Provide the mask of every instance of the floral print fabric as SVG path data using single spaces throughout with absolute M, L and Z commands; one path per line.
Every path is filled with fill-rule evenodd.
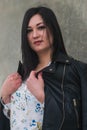
M 26 84 L 22 83 L 21 87 L 13 94 L 11 98 L 10 111 L 11 111 L 10 116 L 10 122 L 11 130 L 41 130 L 42 128 L 43 117 L 44 107 L 44 102 L 43 104 L 38 101 L 35 96 L 32 95 L 32 94 L 27 88 Z

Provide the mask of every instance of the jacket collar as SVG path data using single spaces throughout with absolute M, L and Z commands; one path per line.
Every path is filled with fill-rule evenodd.
M 69 64 L 70 64 L 70 57 L 67 55 L 60 54 L 60 56 L 59 54 L 55 61 L 52 62 L 51 65 L 50 65 L 47 67 L 41 70 L 43 73 L 44 71 L 47 72 L 54 73 L 56 69 L 55 64 L 56 66 L 56 63 Z
M 38 72 L 37 71 L 37 76 L 39 72 L 47 72 L 54 73 L 56 69 L 55 64 L 58 63 L 66 64 L 70 64 L 70 57 L 68 55 L 60 54 L 59 54 L 57 58 L 55 59 L 56 60 L 52 62 L 50 66 L 49 64 L 49 66 L 44 68 Z
M 67 55 L 62 54 L 60 53 L 57 57 L 55 61 L 56 62 L 58 62 L 66 64 L 70 64 L 70 57 Z

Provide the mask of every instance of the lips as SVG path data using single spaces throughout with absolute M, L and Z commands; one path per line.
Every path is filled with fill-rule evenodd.
M 41 41 L 35 41 L 34 43 L 35 45 L 39 45 L 43 42 Z

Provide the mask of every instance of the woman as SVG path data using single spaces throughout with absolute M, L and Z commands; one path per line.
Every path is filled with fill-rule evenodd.
M 19 73 L 13 74 L 8 77 L 2 86 L 1 97 L 2 97 L 2 101 L 6 104 L 10 102 L 10 98 L 12 93 L 14 92 L 20 87 L 21 83 L 22 82 L 26 81 L 26 84 L 29 91 L 42 103 L 44 102 L 44 108 L 43 121 L 42 130 L 87 130 L 87 99 L 86 95 L 87 89 L 87 64 L 83 63 L 72 58 L 68 56 L 64 46 L 64 44 L 61 32 L 55 15 L 52 10 L 46 7 L 36 7 L 28 10 L 25 14 L 22 26 L 22 64 Z M 1 129 L 5 130 L 9 130 L 9 128 L 3 127 L 9 124 L 9 120 L 5 117 L 2 111 L 3 109 L 3 105 L 1 105 L 1 114 L 0 123 L 2 120 Z

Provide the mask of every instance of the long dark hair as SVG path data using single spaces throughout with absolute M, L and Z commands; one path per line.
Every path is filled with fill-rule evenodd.
M 34 14 L 39 14 L 42 18 L 46 25 L 49 29 L 53 35 L 53 50 L 52 61 L 54 61 L 58 55 L 59 53 L 63 53 L 63 54 L 67 55 L 64 45 L 64 44 L 60 28 L 56 17 L 53 11 L 50 9 L 46 7 L 33 7 L 35 8 L 31 8 L 27 10 L 24 16 L 22 27 L 21 44 L 22 55 L 22 59 L 24 70 L 24 79 L 28 76 L 31 70 L 35 69 L 35 68 L 37 65 L 39 61 L 38 58 L 37 54 L 30 48 L 28 39 L 27 38 L 27 27 L 30 20 L 32 16 L 36 15 Z

